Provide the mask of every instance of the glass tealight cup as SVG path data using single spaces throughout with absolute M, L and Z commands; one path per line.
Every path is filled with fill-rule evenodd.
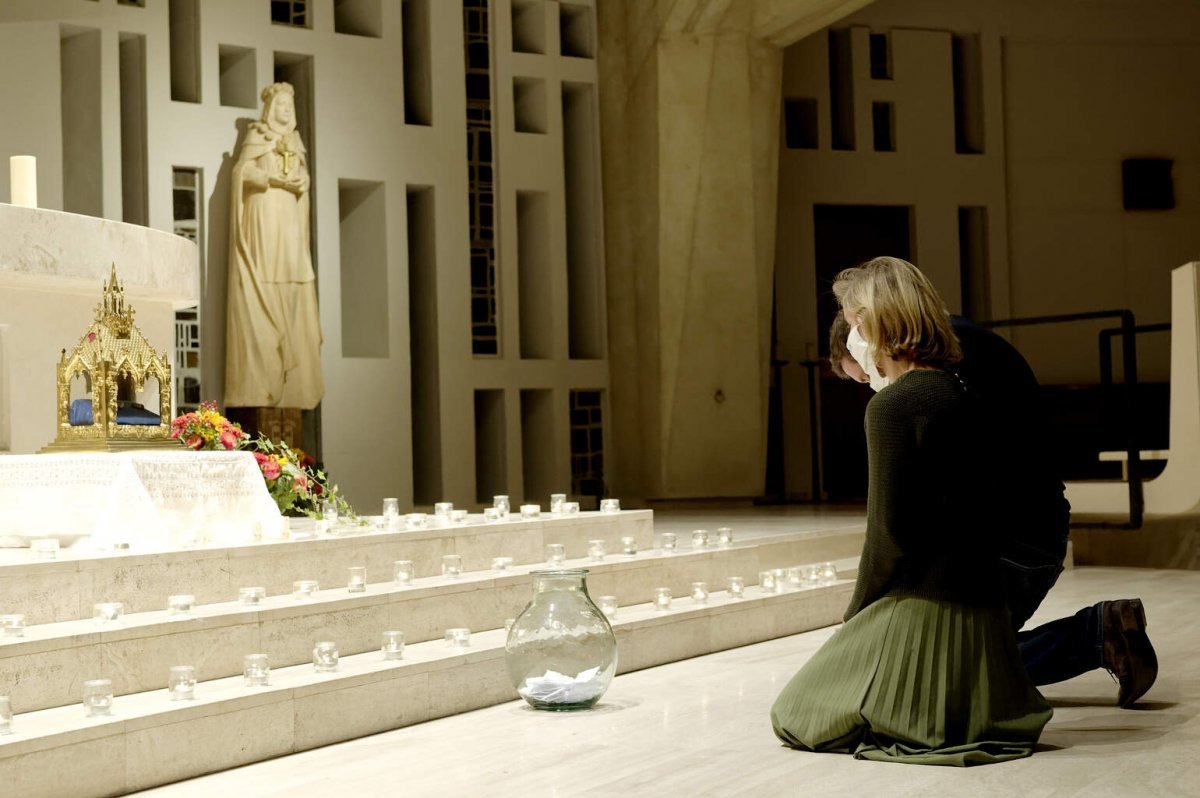
M 691 598 L 694 603 L 703 604 L 707 604 L 709 596 L 707 585 L 705 582 L 693 582 L 691 585 Z
M 247 587 L 239 588 L 239 602 L 245 606 L 254 606 L 261 605 L 266 596 L 266 587 L 258 586 Z
M 627 556 L 636 556 L 638 552 L 638 547 L 637 538 L 632 536 L 621 537 L 622 553 Z
M 580 507 L 579 502 L 575 502 L 564 502 L 562 512 L 569 515 L 574 514 L 578 514 L 580 511 Z
M 801 589 L 805 583 L 804 571 L 803 567 L 791 567 L 787 569 L 787 585 L 789 589 Z
M 692 547 L 696 549 L 706 548 L 708 546 L 709 538 L 709 534 L 707 530 L 703 529 L 692 530 L 691 536 L 692 538 Z
M 566 494 L 556 493 L 550 495 L 550 512 L 553 514 L 562 514 L 566 500 Z
M 664 611 L 669 609 L 671 604 L 672 596 L 670 588 L 664 587 L 655 588 L 654 605 L 654 609 L 658 611 Z
M 406 516 L 406 524 L 410 527 L 415 529 L 424 528 L 427 524 L 428 515 L 424 513 L 411 513 Z
M 597 604 L 606 617 L 611 619 L 616 616 L 618 609 L 618 601 L 616 596 L 607 595 L 597 597 Z
M 470 647 L 470 630 L 467 628 L 450 628 L 445 631 L 445 641 L 448 646 L 462 648 Z
M 401 631 L 384 631 L 382 634 L 381 651 L 385 660 L 397 660 L 402 659 L 405 643 L 404 633 Z
M 775 581 L 774 572 L 770 570 L 766 570 L 759 573 L 759 587 L 763 590 L 773 592 L 775 588 Z
M 660 538 L 660 546 L 662 551 L 669 554 L 674 553 L 677 549 L 677 535 L 672 532 L 662 532 Z
M 465 509 L 453 509 L 450 514 L 450 522 L 457 524 L 462 524 L 467 522 L 469 515 L 469 511 Z
M 821 585 L 827 585 L 832 584 L 838 580 L 838 572 L 833 562 L 825 562 L 820 567 L 819 575 Z
M 717 539 L 717 544 L 722 547 L 727 547 L 732 545 L 734 539 L 732 528 L 726 527 L 720 527 L 716 529 Z
M 606 555 L 606 542 L 602 539 L 589 540 L 588 552 L 591 560 L 596 562 L 603 561 Z
M 24 614 L 15 613 L 11 614 L 0 615 L 0 632 L 4 637 L 13 638 L 24 636 L 26 624 Z
M 323 641 L 318 643 L 314 646 L 313 653 L 313 663 L 315 671 L 325 673 L 336 672 L 339 660 L 339 654 L 337 644 L 331 641 Z
M 182 594 L 178 595 L 173 595 L 168 597 L 168 614 L 175 616 L 190 616 L 194 610 L 195 600 L 195 596 L 188 594 Z
M 349 576 L 347 588 L 348 592 L 353 593 L 361 593 L 366 591 L 367 581 L 366 566 L 353 566 L 348 568 Z
M 501 556 L 492 559 L 492 569 L 495 571 L 507 571 L 509 567 L 513 564 L 513 557 Z
M 93 616 L 95 621 L 102 624 L 115 624 L 121 621 L 123 614 L 123 604 L 120 602 L 102 602 L 94 605 L 93 612 Z
M 500 511 L 494 507 L 485 508 L 483 512 L 483 517 L 485 522 L 495 522 L 500 520 Z
M 399 560 L 394 562 L 394 582 L 399 585 L 408 585 L 412 583 L 415 571 L 413 561 L 409 560 Z
M 398 498 L 383 498 L 382 513 L 385 519 L 391 519 L 399 516 L 399 502 Z
M 553 565 L 559 565 L 565 561 L 565 544 L 554 543 L 546 546 L 547 555 L 546 558 L 547 563 Z
M 525 504 L 520 506 L 520 513 L 522 518 L 529 519 L 535 519 L 540 517 L 541 511 L 540 505 L 536 504 Z
M 458 578 L 462 575 L 463 569 L 462 559 L 461 555 L 452 554 L 442 556 L 442 575 L 445 577 Z
M 319 592 L 319 584 L 317 580 L 299 580 L 293 582 L 293 597 L 297 600 L 307 600 L 312 598 Z
M 787 570 L 782 568 L 773 569 L 772 572 L 774 583 L 774 593 L 783 593 L 787 586 Z
M 171 666 L 169 670 L 168 687 L 169 696 L 172 701 L 193 699 L 197 680 L 195 667 L 190 665 Z
M 245 686 L 268 686 L 270 670 L 268 655 L 260 653 L 245 655 L 243 659 L 244 668 L 243 673 Z
M 4 695 L 0 695 L 0 735 L 12 734 L 12 729 L 13 713 L 9 696 Z
M 326 501 L 321 503 L 322 519 L 329 526 L 336 526 L 339 520 L 339 511 L 336 503 L 331 501 Z
M 437 502 L 434 506 L 435 516 L 447 520 L 449 520 L 451 512 L 454 510 L 454 506 L 452 502 Z
M 83 703 L 88 716 L 105 716 L 111 714 L 114 698 L 112 683 L 111 679 L 94 679 L 83 682 Z
M 60 544 L 58 539 L 50 538 L 45 539 L 35 539 L 30 541 L 30 548 L 33 553 L 35 558 L 41 560 L 53 560 L 57 559 L 60 548 Z
M 729 597 L 733 599 L 740 599 L 744 597 L 744 579 L 739 576 L 731 576 L 726 579 L 727 585 L 727 592 Z
M 502 519 L 507 518 L 510 512 L 510 503 L 509 496 L 505 495 L 496 495 L 493 499 L 494 503 L 493 506 L 496 510 L 499 518 Z
M 602 499 L 600 502 L 600 512 L 607 513 L 615 513 L 620 511 L 620 504 L 619 499 Z

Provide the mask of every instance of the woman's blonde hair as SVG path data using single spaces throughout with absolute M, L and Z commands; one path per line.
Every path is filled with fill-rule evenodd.
M 948 311 L 933 285 L 914 265 L 902 259 L 884 256 L 876 258 L 839 273 L 833 282 L 833 291 L 841 307 L 857 317 L 860 333 L 870 346 L 873 359 L 877 363 L 887 357 L 902 358 L 930 367 L 943 368 L 961 360 L 961 349 L 950 323 Z

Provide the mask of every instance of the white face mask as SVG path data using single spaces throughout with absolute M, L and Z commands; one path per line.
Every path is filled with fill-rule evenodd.
M 861 335 L 857 326 L 852 326 L 847 341 L 847 348 L 851 356 L 868 377 L 871 388 L 877 392 L 890 385 L 890 379 L 880 374 L 877 366 L 871 359 L 869 345 Z

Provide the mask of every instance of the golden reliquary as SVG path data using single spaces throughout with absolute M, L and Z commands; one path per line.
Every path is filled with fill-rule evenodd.
M 134 309 L 127 304 L 114 264 L 110 279 L 105 283 L 101 303 L 97 306 L 95 319 L 73 351 L 63 350 L 57 369 L 57 437 L 42 452 L 81 451 L 117 451 L 179 446 L 178 442 L 170 437 L 171 405 L 171 363 L 167 353 L 157 354 L 133 321 Z M 149 410 L 136 400 L 150 378 L 157 382 L 158 410 Z M 87 397 L 72 399 L 72 382 L 81 376 Z

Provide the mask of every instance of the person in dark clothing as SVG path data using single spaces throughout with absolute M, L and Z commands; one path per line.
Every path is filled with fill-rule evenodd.
M 1118 683 L 1118 704 L 1129 708 L 1152 687 L 1158 672 L 1157 658 L 1146 631 L 1145 611 L 1140 598 L 1101 601 L 1074 614 L 1025 631 L 1020 631 L 1050 591 L 1061 572 L 1067 546 L 1070 511 L 1050 441 L 1051 437 L 1034 373 L 1020 352 L 1002 337 L 959 316 L 951 316 L 951 325 L 962 349 L 963 359 L 948 368 L 961 380 L 989 420 L 989 449 L 996 454 L 983 475 L 999 494 L 1013 499 L 988 508 L 992 524 L 1002 542 L 1003 589 L 1025 667 L 1035 684 L 1044 685 L 1064 681 L 1097 668 L 1106 668 Z M 855 340 L 848 322 L 839 314 L 830 330 L 830 362 L 836 376 L 867 383 L 870 378 L 848 343 Z

